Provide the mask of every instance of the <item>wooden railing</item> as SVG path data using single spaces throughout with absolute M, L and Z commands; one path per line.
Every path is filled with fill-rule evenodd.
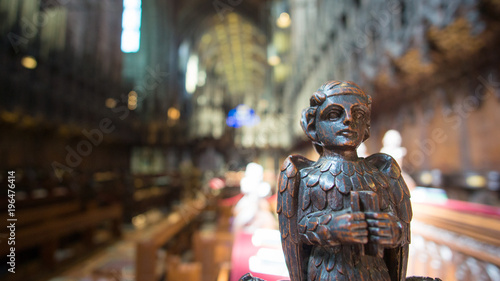
M 410 247 L 410 255 L 408 267 L 408 275 L 438 277 L 445 281 L 464 280 L 500 280 L 500 217 L 455 210 L 443 206 L 419 203 L 413 203 L 412 240 Z

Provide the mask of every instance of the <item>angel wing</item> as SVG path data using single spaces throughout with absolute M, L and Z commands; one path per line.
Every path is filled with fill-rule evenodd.
M 300 177 L 299 173 L 300 169 L 311 166 L 314 162 L 306 158 L 299 155 L 291 155 L 287 157 L 282 166 L 278 186 L 278 197 L 277 212 L 279 216 L 279 225 L 282 241 L 282 245 L 285 255 L 286 262 L 290 275 L 290 281 L 302 281 L 307 280 L 306 267 L 307 269 L 307 260 L 309 253 L 303 248 L 298 235 L 297 213 L 298 207 L 298 197 L 300 186 Z
M 405 280 L 406 276 L 406 269 L 408 257 L 408 246 L 410 242 L 410 222 L 412 218 L 412 212 L 410 198 L 410 193 L 401 173 L 401 169 L 395 160 L 389 155 L 382 153 L 377 153 L 366 158 L 367 161 L 378 169 L 381 173 L 385 175 L 388 181 L 389 189 L 389 201 L 398 218 L 403 222 L 403 241 L 401 246 L 391 249 L 386 249 L 384 253 L 384 259 L 389 269 L 391 280 Z

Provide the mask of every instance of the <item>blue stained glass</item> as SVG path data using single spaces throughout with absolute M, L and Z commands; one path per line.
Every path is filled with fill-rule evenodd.
M 238 128 L 245 126 L 251 127 L 259 123 L 260 119 L 255 113 L 253 109 L 245 105 L 239 105 L 235 108 L 230 110 L 226 119 L 226 124 L 231 127 Z

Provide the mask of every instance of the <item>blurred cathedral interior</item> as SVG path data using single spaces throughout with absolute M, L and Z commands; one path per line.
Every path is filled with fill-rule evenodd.
M 1 0 L 0 7 L 0 213 L 2 229 L 0 233 L 0 280 L 40 280 L 235 281 L 247 272 L 268 280 L 289 280 L 280 243 L 276 210 L 277 180 L 281 165 L 288 154 L 301 154 L 315 160 L 319 157 L 299 125 L 301 111 L 308 106 L 310 95 L 328 80 L 354 80 L 372 97 L 371 136 L 357 151 L 362 157 L 383 151 L 398 159 L 411 190 L 413 215 L 408 275 L 427 276 L 450 280 L 500 280 L 500 131 L 496 125 L 500 120 L 500 0 L 373 0 Z M 15 217 L 15 231 L 7 227 Z

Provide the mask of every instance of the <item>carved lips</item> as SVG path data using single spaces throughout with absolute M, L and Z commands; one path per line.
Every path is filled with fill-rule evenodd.
M 347 137 L 345 138 L 350 138 L 354 139 L 358 137 L 358 133 L 355 131 L 347 129 L 345 129 L 337 132 L 337 135 Z

